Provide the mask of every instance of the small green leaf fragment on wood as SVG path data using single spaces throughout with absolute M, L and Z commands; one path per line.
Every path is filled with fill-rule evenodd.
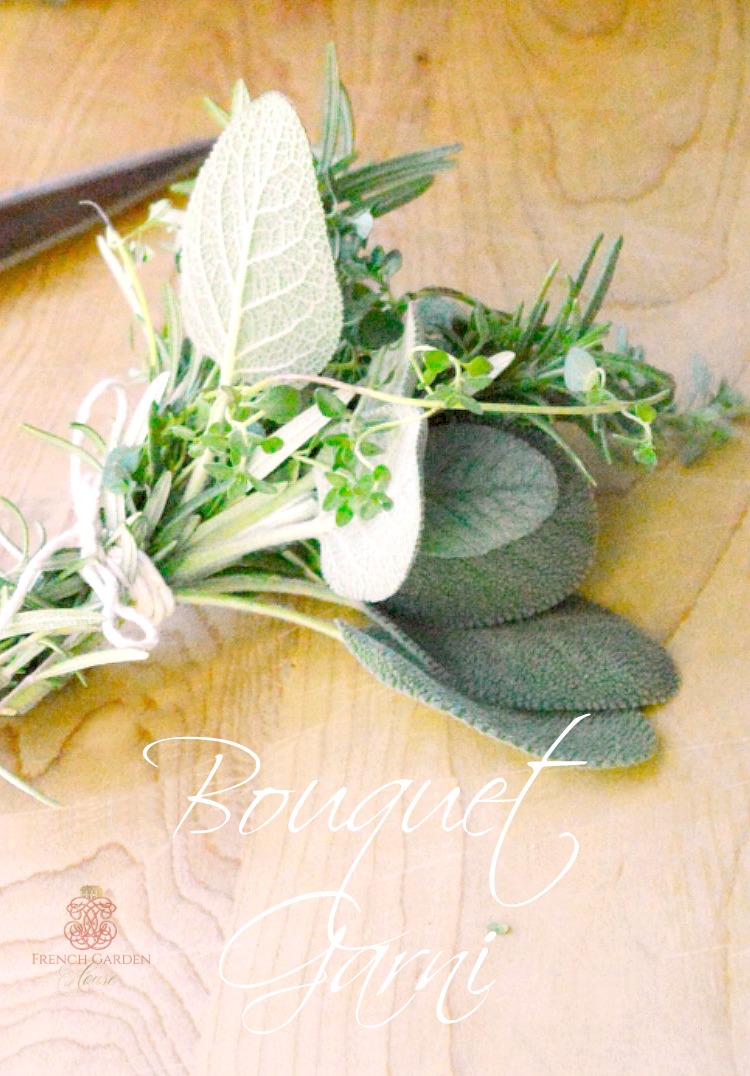
M 496 936 L 503 936 L 508 934 L 511 932 L 511 928 L 508 924 L 503 922 L 504 923 L 494 923 L 488 924 L 487 930 L 489 934 L 493 934 Z

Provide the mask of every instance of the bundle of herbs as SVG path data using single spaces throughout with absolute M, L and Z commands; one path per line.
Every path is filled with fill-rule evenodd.
M 640 708 L 667 700 L 677 689 L 678 677 L 668 653 L 629 622 L 574 593 L 595 557 L 596 517 L 589 475 L 557 424 L 564 419 L 581 427 L 608 460 L 624 449 L 643 467 L 655 464 L 659 424 L 706 447 L 727 433 L 726 385 L 691 418 L 675 412 L 672 381 L 625 341 L 610 345 L 608 325 L 596 321 L 618 258 L 619 241 L 602 260 L 597 239 L 555 314 L 550 309 L 551 271 L 533 305 L 508 314 L 445 288 L 398 296 L 391 286 L 401 255 L 370 242 L 374 220 L 421 194 L 453 161 L 456 145 L 371 164 L 357 162 L 350 105 L 331 48 L 327 56 L 322 135 L 312 148 L 291 104 L 276 92 L 252 100 L 239 83 L 229 114 L 213 106 L 224 128 L 181 210 L 168 201 L 153 206 L 145 224 L 123 237 L 109 225 L 99 247 L 131 305 L 146 344 L 141 399 L 130 415 L 125 382 L 102 381 L 81 404 L 69 441 L 41 434 L 70 451 L 74 522 L 62 535 L 33 544 L 32 530 L 12 503 L 3 502 L 13 521 L 0 537 L 6 560 L 0 609 L 0 707 L 13 718 L 92 666 L 147 659 L 174 604 L 226 607 L 299 624 L 339 640 L 383 683 L 450 714 L 497 739 L 541 755 L 577 714 L 589 713 L 558 746 L 555 757 L 584 759 L 594 768 L 636 764 L 654 753 L 655 735 Z M 155 326 L 138 276 L 153 233 L 173 241 L 179 288 L 166 285 L 164 324 Z M 93 407 L 105 396 L 114 401 L 115 418 L 104 436 L 89 423 Z

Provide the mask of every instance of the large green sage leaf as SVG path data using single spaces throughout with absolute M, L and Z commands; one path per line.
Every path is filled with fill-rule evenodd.
M 533 533 L 482 556 L 448 560 L 426 556 L 420 548 L 404 586 L 387 602 L 387 610 L 399 617 L 434 625 L 489 625 L 533 615 L 560 602 L 576 588 L 593 561 L 596 532 L 596 512 L 588 483 L 568 457 L 550 438 L 539 431 L 524 431 L 521 436 L 553 464 L 557 477 L 559 492 L 558 504 L 552 515 Z
M 627 620 L 577 595 L 541 615 L 516 622 L 487 628 L 449 630 L 410 628 L 410 633 L 459 689 L 484 702 L 529 709 L 554 710 L 599 710 L 613 708 L 630 708 L 663 702 L 677 691 L 679 678 L 669 653 Z
M 430 431 L 425 456 L 425 525 L 420 549 L 423 554 L 439 558 L 457 558 L 482 555 L 535 531 L 553 511 L 557 503 L 558 489 L 554 469 L 547 459 L 532 447 L 494 424 L 450 423 L 433 427 Z
M 185 329 L 198 350 L 212 357 L 221 365 L 222 383 L 231 383 L 237 375 L 290 372 L 316 374 L 327 364 L 338 342 L 342 321 L 342 306 L 309 144 L 299 119 L 290 103 L 278 93 L 267 93 L 252 102 L 241 82 L 235 94 L 231 119 L 200 172 L 187 209 L 182 230 L 181 277 Z
M 576 716 L 585 711 L 536 713 L 499 705 L 489 705 L 460 692 L 451 684 L 449 675 L 411 641 L 385 629 L 362 630 L 342 623 L 341 628 L 344 645 L 380 682 L 425 704 L 452 715 L 478 731 L 535 755 L 543 755 Z M 596 713 L 580 722 L 559 745 L 552 757 L 561 760 L 585 760 L 590 768 L 629 766 L 643 761 L 655 753 L 656 739 L 651 725 L 636 710 L 615 710 Z

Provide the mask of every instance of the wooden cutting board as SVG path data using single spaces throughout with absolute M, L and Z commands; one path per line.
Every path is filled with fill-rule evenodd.
M 500 860 L 498 905 L 488 886 L 491 858 L 507 807 L 484 804 L 470 819 L 483 838 L 431 822 L 408 834 L 398 804 L 350 879 L 347 944 L 357 948 L 391 938 L 385 967 L 397 952 L 466 953 L 439 1019 L 439 976 L 388 1022 L 414 991 L 415 973 L 407 968 L 384 995 L 361 989 L 365 977 L 332 991 L 366 965 L 366 956 L 313 990 L 298 1017 L 267 1036 L 248 1031 L 260 1012 L 240 984 L 290 973 L 275 986 L 297 985 L 320 966 L 323 898 L 293 904 L 246 928 L 265 909 L 340 885 L 371 830 L 332 832 L 322 820 L 290 833 L 290 805 L 312 780 L 318 805 L 345 785 L 344 820 L 364 797 L 391 781 L 428 782 L 424 810 L 460 786 L 463 808 L 489 780 L 504 778 L 515 797 L 530 774 L 526 757 L 384 689 L 329 639 L 233 615 L 178 613 L 149 665 L 102 672 L 0 729 L 0 760 L 66 806 L 54 813 L 0 784 L 0 1072 L 5 1076 L 96 1070 L 110 1074 L 426 1076 L 590 1076 L 729 1076 L 750 1071 L 750 855 L 750 518 L 750 450 L 746 431 L 726 451 L 688 471 L 670 466 L 622 493 L 602 497 L 602 550 L 587 591 L 666 641 L 684 673 L 680 696 L 652 715 L 662 743 L 657 760 L 633 771 L 602 774 L 563 770 L 542 773 L 516 815 Z M 686 385 L 693 353 L 746 389 L 750 317 L 750 56 L 743 5 L 695 0 L 476 2 L 345 0 L 270 3 L 203 0 L 73 0 L 59 7 L 31 1 L 0 5 L 0 186 L 6 188 L 211 131 L 201 95 L 226 101 L 234 79 L 287 92 L 315 133 L 324 43 L 335 39 L 365 157 L 461 140 L 461 165 L 417 203 L 384 222 L 380 235 L 405 253 L 402 287 L 444 282 L 503 306 L 528 298 L 554 258 L 572 272 L 595 233 L 626 234 L 625 252 L 606 313 Z M 88 238 L 3 275 L 0 311 L 2 491 L 55 531 L 67 522 L 66 459 L 18 430 L 22 419 L 62 433 L 92 383 L 132 366 L 127 313 Z M 172 835 L 214 761 L 215 745 L 182 738 L 155 750 L 156 770 L 141 755 L 153 740 L 181 737 L 221 738 L 254 750 L 263 764 L 256 786 L 293 790 L 258 832 L 241 836 L 237 824 L 251 797 L 247 786 L 224 796 L 230 818 L 213 833 L 190 833 L 226 821 L 218 807 L 204 807 Z M 38 958 L 73 952 L 63 934 L 67 905 L 84 885 L 98 885 L 115 904 L 118 936 L 106 952 L 141 959 L 104 966 L 88 984 Z M 511 927 L 491 942 L 472 997 L 465 982 L 493 922 Z M 567 831 L 579 842 L 578 857 L 558 885 L 531 901 L 564 868 L 573 847 Z M 250 756 L 226 747 L 225 765 L 242 778 Z M 282 1022 L 296 1004 L 286 996 L 265 1018 Z M 224 966 L 218 959 L 234 933 L 245 928 Z

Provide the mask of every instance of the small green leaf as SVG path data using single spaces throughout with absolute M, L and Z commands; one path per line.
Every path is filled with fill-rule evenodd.
M 453 558 L 481 555 L 520 538 L 538 528 L 552 513 L 557 503 L 558 491 L 554 468 L 544 456 L 529 445 L 493 424 L 452 423 L 430 428 L 425 459 L 425 518 L 421 552 L 434 557 Z
M 343 417 L 347 411 L 347 407 L 345 403 L 330 390 L 324 387 L 317 387 L 314 393 L 314 400 L 322 414 L 326 417 L 332 419 L 338 419 Z
M 450 360 L 446 352 L 441 350 L 433 350 L 423 353 L 423 360 L 425 368 L 434 374 L 438 374 L 442 372 L 450 366 Z
M 337 509 L 344 503 L 343 495 L 340 489 L 333 488 L 332 487 L 324 498 L 322 507 L 326 511 Z
M 125 493 L 132 481 L 133 472 L 137 468 L 140 456 L 140 446 L 119 446 L 112 449 L 106 457 L 102 474 L 102 483 L 104 488 L 116 493 Z
M 652 445 L 644 443 L 639 443 L 633 450 L 634 459 L 639 463 L 650 468 L 656 466 L 657 460 L 657 455 L 655 450 Z
M 650 424 L 656 419 L 656 412 L 652 406 L 646 403 L 641 402 L 636 405 L 635 412 L 638 418 L 643 422 Z
M 277 436 L 270 436 L 261 441 L 260 446 L 263 451 L 269 454 L 279 451 L 284 445 L 283 439 Z
M 394 343 L 401 337 L 403 330 L 402 322 L 398 315 L 387 309 L 376 307 L 366 314 L 360 323 L 357 330 L 360 344 L 367 350 L 376 350 Z
M 274 483 L 248 473 L 246 477 L 252 488 L 257 492 L 273 496 L 278 493 L 278 488 Z
M 377 501 L 369 500 L 361 506 L 358 513 L 361 519 L 366 520 L 370 520 L 376 517 L 383 507 L 376 502 Z
M 493 366 L 488 359 L 482 356 L 476 356 L 467 363 L 464 368 L 469 377 L 474 378 L 484 378 L 491 374 L 493 370 Z
M 375 442 L 373 441 L 365 440 L 359 443 L 359 450 L 363 456 L 370 457 L 380 455 L 384 453 L 384 448 Z
M 259 406 L 269 420 L 278 424 L 282 424 L 294 418 L 301 411 L 301 398 L 299 392 L 291 386 L 279 385 L 270 388 L 263 394 L 259 401 Z

